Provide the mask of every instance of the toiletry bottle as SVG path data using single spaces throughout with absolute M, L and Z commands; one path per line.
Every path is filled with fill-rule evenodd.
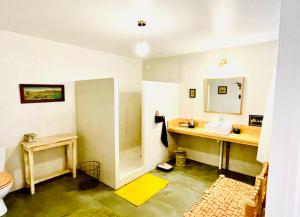
M 188 121 L 189 128 L 194 128 L 194 120 L 191 118 L 189 122 Z

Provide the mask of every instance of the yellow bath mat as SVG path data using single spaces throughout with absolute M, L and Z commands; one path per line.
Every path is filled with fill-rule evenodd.
M 166 180 L 148 173 L 143 176 L 124 186 L 116 191 L 115 192 L 117 195 L 127 200 L 136 206 L 140 206 L 141 205 L 148 200 L 157 193 L 169 184 L 169 181 Z

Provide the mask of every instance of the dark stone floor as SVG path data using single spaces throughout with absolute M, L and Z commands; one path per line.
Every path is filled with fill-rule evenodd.
M 93 208 L 98 208 L 103 206 L 111 210 L 124 217 L 181 217 L 184 212 L 188 209 L 202 196 L 204 192 L 218 177 L 220 173 L 217 167 L 190 161 L 188 166 L 181 168 L 175 168 L 171 173 L 164 173 L 154 169 L 151 173 L 171 181 L 168 186 L 140 207 L 136 207 L 125 200 L 114 194 L 114 190 L 104 184 L 100 184 L 96 189 L 84 191 L 78 189 L 77 183 L 75 179 L 68 175 L 62 176 L 36 185 L 36 194 L 31 196 L 28 189 L 24 189 L 11 193 L 4 199 L 9 211 L 4 217 L 61 217 L 79 210 Z M 239 179 L 253 185 L 254 180 L 253 177 L 241 176 Z M 234 176 L 237 174 L 230 174 Z

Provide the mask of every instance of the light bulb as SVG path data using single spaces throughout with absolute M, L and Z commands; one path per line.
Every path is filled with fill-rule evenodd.
M 228 59 L 226 58 L 224 58 L 220 60 L 219 65 L 220 67 L 224 66 L 228 64 Z
M 150 49 L 149 45 L 145 42 L 142 40 L 140 41 L 139 41 L 135 47 L 135 51 L 138 56 L 143 57 L 144 57 L 149 53 Z

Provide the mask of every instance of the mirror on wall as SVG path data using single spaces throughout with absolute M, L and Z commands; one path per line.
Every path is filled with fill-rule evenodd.
M 204 84 L 205 88 L 205 112 L 222 113 L 237 114 L 241 114 L 242 112 L 243 91 L 244 85 L 244 77 L 238 77 L 234 78 L 224 78 L 210 79 L 206 79 Z

